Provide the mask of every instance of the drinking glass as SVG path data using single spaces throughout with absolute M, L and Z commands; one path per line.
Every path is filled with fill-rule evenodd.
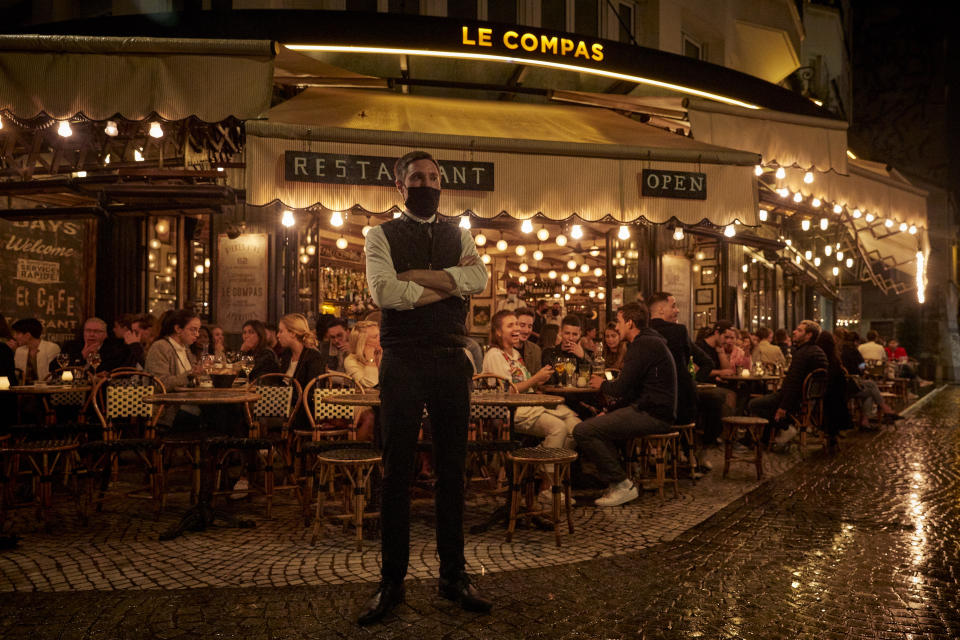
M 95 374 L 102 361 L 101 356 L 99 352 L 92 352 L 87 356 L 86 360 L 89 366 Z
M 576 366 L 575 362 L 569 360 L 565 363 L 566 383 L 569 387 L 575 385 Z
M 61 370 L 67 367 L 70 363 L 70 357 L 68 354 L 61 352 L 56 357 L 56 361 L 59 366 Z
M 254 368 L 255 360 L 254 356 L 250 355 L 242 355 L 239 360 L 240 368 L 246 378 L 248 385 L 250 381 L 250 374 Z

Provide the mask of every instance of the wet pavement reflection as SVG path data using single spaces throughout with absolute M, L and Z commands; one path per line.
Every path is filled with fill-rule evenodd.
M 669 542 L 625 554 L 550 567 L 489 573 L 477 577 L 477 584 L 496 602 L 492 616 L 465 613 L 435 595 L 435 581 L 410 580 L 407 587 L 407 601 L 386 624 L 362 630 L 353 624 L 356 608 L 371 591 L 370 583 L 329 586 L 57 593 L 6 593 L 0 600 L 0 638 L 196 637 L 253 638 L 347 637 L 422 638 L 800 638 L 943 639 L 960 637 L 960 387 L 946 387 L 898 425 L 876 433 L 852 434 L 841 441 L 840 451 L 831 458 L 818 452 Z M 577 535 L 564 542 L 576 547 Z

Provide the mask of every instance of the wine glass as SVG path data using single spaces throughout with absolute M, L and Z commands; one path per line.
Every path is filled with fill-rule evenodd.
M 240 368 L 246 378 L 248 385 L 250 382 L 250 374 L 254 368 L 255 360 L 254 356 L 250 355 L 241 355 L 239 359 Z
M 86 359 L 89 366 L 95 374 L 102 361 L 101 355 L 98 351 L 94 351 L 89 354 Z
M 56 361 L 62 371 L 64 369 L 70 364 L 70 358 L 69 354 L 61 352 L 56 357 Z
M 565 368 L 567 383 L 568 386 L 572 386 L 575 385 L 576 379 L 575 377 L 576 373 L 576 364 L 573 360 L 569 360 L 564 364 Z

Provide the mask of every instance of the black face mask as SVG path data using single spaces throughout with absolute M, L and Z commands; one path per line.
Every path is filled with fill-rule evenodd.
M 423 186 L 419 187 L 408 187 L 405 205 L 407 210 L 414 215 L 421 218 L 428 218 L 436 214 L 441 190 L 432 187 Z

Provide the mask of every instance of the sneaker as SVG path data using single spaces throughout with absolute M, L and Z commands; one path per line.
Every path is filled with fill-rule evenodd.
M 775 439 L 774 443 L 781 446 L 785 445 L 794 439 L 798 433 L 796 426 L 791 426 L 786 429 L 780 432 Z
M 935 383 L 931 380 L 918 379 L 918 383 L 921 388 L 927 387 L 932 385 Z
M 234 493 L 231 493 L 229 497 L 233 500 L 239 500 L 245 498 L 249 489 L 249 481 L 245 478 L 241 477 L 235 484 L 233 488 Z
M 539 493 L 539 500 L 542 502 L 552 503 L 552 489 L 545 489 Z M 560 492 L 561 505 L 565 503 L 566 499 L 566 495 L 564 492 Z M 570 506 L 575 506 L 576 502 L 575 498 L 571 494 L 570 501 Z
M 631 501 L 637 498 L 639 494 L 636 485 L 631 482 L 626 488 L 619 485 L 607 489 L 602 497 L 595 500 L 596 507 L 611 507 L 621 505 Z

